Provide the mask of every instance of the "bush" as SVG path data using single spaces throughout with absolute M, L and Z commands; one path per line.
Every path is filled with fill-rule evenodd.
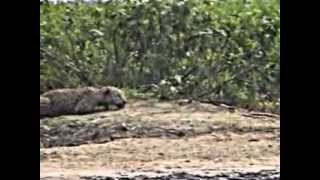
M 82 2 L 53 4 L 44 1 L 40 6 L 41 15 L 40 60 L 40 66 L 41 92 L 55 88 L 89 85 L 103 85 L 107 84 L 132 89 L 139 89 L 146 85 L 154 84 L 159 86 L 155 93 L 161 97 L 172 98 L 184 97 L 221 99 L 228 103 L 255 108 L 260 107 L 268 107 L 279 102 L 280 94 L 280 9 L 278 0 L 205 0 L 201 1 L 193 0 L 139 0 L 121 0 L 102 3 L 86 4 Z M 272 109 L 279 112 L 279 107 L 274 105 Z

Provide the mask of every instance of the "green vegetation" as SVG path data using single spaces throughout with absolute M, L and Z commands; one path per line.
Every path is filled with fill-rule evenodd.
M 135 94 L 139 92 L 146 92 L 158 97 L 170 99 L 184 97 L 212 99 L 222 100 L 228 103 L 250 108 L 279 112 L 280 94 L 280 15 L 279 0 L 143 0 L 120 0 L 103 3 L 87 4 L 80 2 L 70 4 L 62 3 L 55 5 L 45 2 L 40 5 L 41 18 L 40 57 L 40 91 L 43 92 L 53 88 L 72 87 L 87 85 L 112 85 L 128 89 Z

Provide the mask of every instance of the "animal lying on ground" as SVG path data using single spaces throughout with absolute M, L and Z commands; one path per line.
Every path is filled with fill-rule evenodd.
M 74 89 L 62 89 L 52 90 L 47 92 L 40 95 L 40 118 L 45 117 L 51 117 L 63 115 L 74 114 L 85 114 L 97 112 L 103 110 L 109 110 L 111 106 L 115 106 L 118 110 L 124 108 L 127 103 L 127 100 L 125 96 L 123 91 L 115 87 L 110 86 L 106 86 L 101 88 L 89 87 L 85 87 Z

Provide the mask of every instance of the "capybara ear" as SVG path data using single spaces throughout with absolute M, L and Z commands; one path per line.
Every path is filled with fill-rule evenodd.
M 102 89 L 103 93 L 103 94 L 108 95 L 109 95 L 111 90 L 110 89 L 109 87 L 105 87 Z

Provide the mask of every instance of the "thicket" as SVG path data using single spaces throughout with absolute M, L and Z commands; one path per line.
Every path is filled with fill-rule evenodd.
M 279 0 L 134 0 L 115 0 L 113 1 L 92 3 L 90 4 L 82 2 L 53 4 L 46 1 L 40 3 L 41 22 L 40 53 L 40 93 L 54 88 L 105 85 L 112 85 L 140 92 L 148 92 L 161 98 L 171 99 L 184 97 L 220 100 L 228 104 L 238 105 L 250 108 L 279 112 L 280 94 L 280 15 Z

